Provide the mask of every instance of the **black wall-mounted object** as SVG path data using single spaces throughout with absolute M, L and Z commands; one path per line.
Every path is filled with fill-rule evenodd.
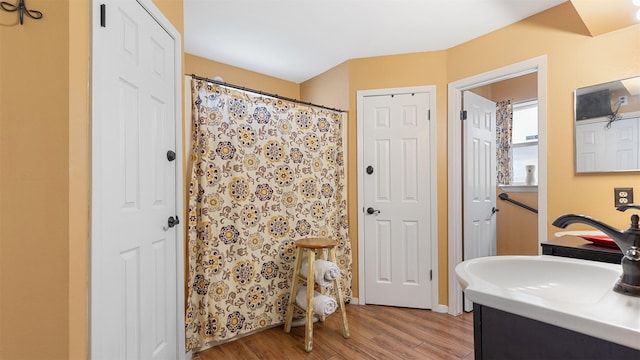
M 576 121 L 612 115 L 612 110 L 611 101 L 609 89 L 604 89 L 576 96 L 576 102 L 575 107 L 576 115 Z
M 19 12 L 19 21 L 20 25 L 23 25 L 24 17 L 25 13 L 29 17 L 36 20 L 41 19 L 43 16 L 42 12 L 35 10 L 31 10 L 26 8 L 25 0 L 19 0 L 17 5 L 12 4 L 4 1 L 0 2 L 0 8 L 5 11 L 10 12 Z
M 521 207 L 537 214 L 538 210 L 520 202 L 516 200 L 510 199 L 508 194 L 506 193 L 502 193 L 497 196 L 501 200 L 507 201 Z M 496 212 L 492 212 L 492 214 L 494 213 Z
M 105 4 L 101 4 L 100 7 L 100 26 L 102 27 L 106 27 L 106 6 Z
M 181 222 L 176 214 L 176 217 L 170 216 L 168 219 L 168 228 L 172 228 Z

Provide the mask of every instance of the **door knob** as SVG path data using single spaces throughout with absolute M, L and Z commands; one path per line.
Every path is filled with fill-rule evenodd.
M 367 208 L 366 212 L 369 214 L 374 214 L 376 215 L 380 213 L 380 211 L 375 209 L 371 207 Z
M 180 223 L 180 221 L 177 215 L 175 216 L 177 217 L 170 216 L 167 221 L 167 227 L 163 227 L 163 230 L 167 230 L 174 227 Z
M 170 150 L 168 151 L 167 152 L 167 157 L 168 161 L 174 161 L 176 158 L 176 153 L 174 151 Z
M 372 174 L 374 170 L 372 166 L 370 164 L 368 167 L 367 165 L 366 172 L 368 174 Z

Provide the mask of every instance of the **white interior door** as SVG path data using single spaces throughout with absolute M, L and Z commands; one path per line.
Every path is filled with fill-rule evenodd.
M 576 144 L 576 171 L 581 172 L 612 171 L 621 171 L 639 168 L 639 158 L 639 118 L 618 119 L 607 127 L 607 120 L 593 122 L 587 121 L 577 121 L 575 128 L 576 134 L 575 138 Z
M 575 127 L 576 155 L 576 171 L 581 172 L 587 172 L 596 171 L 597 166 L 601 166 L 604 162 L 604 154 L 606 153 L 604 141 L 604 127 L 603 123 L 592 123 L 584 124 L 578 123 Z
M 176 128 L 179 123 L 176 117 L 175 100 L 176 96 L 174 52 L 175 41 L 137 1 L 109 1 L 94 2 L 93 47 L 93 103 L 92 148 L 93 155 L 92 196 L 91 351 L 92 359 L 179 359 L 177 340 L 178 323 L 177 288 L 177 228 L 169 226 L 168 217 L 177 217 L 176 200 L 176 160 L 171 160 L 168 151 L 176 151 Z M 100 5 L 105 3 L 102 19 Z
M 370 304 L 422 308 L 431 308 L 431 279 L 430 190 L 429 121 L 430 93 L 409 93 L 403 94 L 363 97 L 364 116 L 363 161 L 365 167 L 363 183 L 364 191 L 364 221 L 365 287 L 364 302 Z
M 496 188 L 496 137 L 495 133 L 496 115 L 496 104 L 469 91 L 464 91 L 464 107 L 467 112 L 467 118 L 463 124 L 464 139 L 463 144 L 464 161 L 463 188 L 464 193 L 463 212 L 464 233 L 463 238 L 464 260 L 496 254 L 496 223 L 495 210 Z M 472 304 L 465 299 L 464 311 L 472 311 Z
M 610 124 L 610 128 L 605 132 L 607 137 L 606 143 L 611 145 L 606 147 L 606 159 L 614 159 L 611 163 L 614 171 L 622 171 L 632 169 L 638 169 L 639 165 L 639 150 L 640 150 L 638 138 L 639 138 L 639 118 L 631 118 L 627 119 L 620 119 Z

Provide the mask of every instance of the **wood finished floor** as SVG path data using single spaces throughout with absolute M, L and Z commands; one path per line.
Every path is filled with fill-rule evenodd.
M 473 317 L 471 313 L 461 315 L 457 317 L 425 310 L 368 305 L 347 305 L 346 310 L 351 337 L 347 339 L 342 338 L 342 324 L 340 314 L 334 314 L 328 317 L 325 323 L 314 323 L 313 350 L 310 354 L 304 351 L 304 326 L 292 328 L 291 333 L 284 333 L 282 325 L 230 342 L 203 351 L 194 355 L 193 360 L 243 359 L 329 359 L 334 360 L 351 359 L 473 359 Z

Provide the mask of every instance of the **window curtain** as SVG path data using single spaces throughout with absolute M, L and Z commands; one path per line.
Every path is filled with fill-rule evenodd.
M 512 166 L 511 155 L 512 133 L 513 105 L 513 100 L 509 99 L 496 102 L 496 140 L 497 162 L 497 180 L 498 184 L 509 185 L 512 183 Z
M 347 230 L 346 180 L 343 129 L 347 114 L 253 94 L 193 79 L 192 84 L 193 129 L 192 134 L 192 170 L 189 191 L 187 307 L 186 312 L 186 341 L 188 350 L 194 350 L 284 322 L 289 298 L 289 293 L 296 251 L 295 240 L 307 237 L 329 237 L 339 242 L 336 252 L 345 300 L 351 300 L 351 250 Z

